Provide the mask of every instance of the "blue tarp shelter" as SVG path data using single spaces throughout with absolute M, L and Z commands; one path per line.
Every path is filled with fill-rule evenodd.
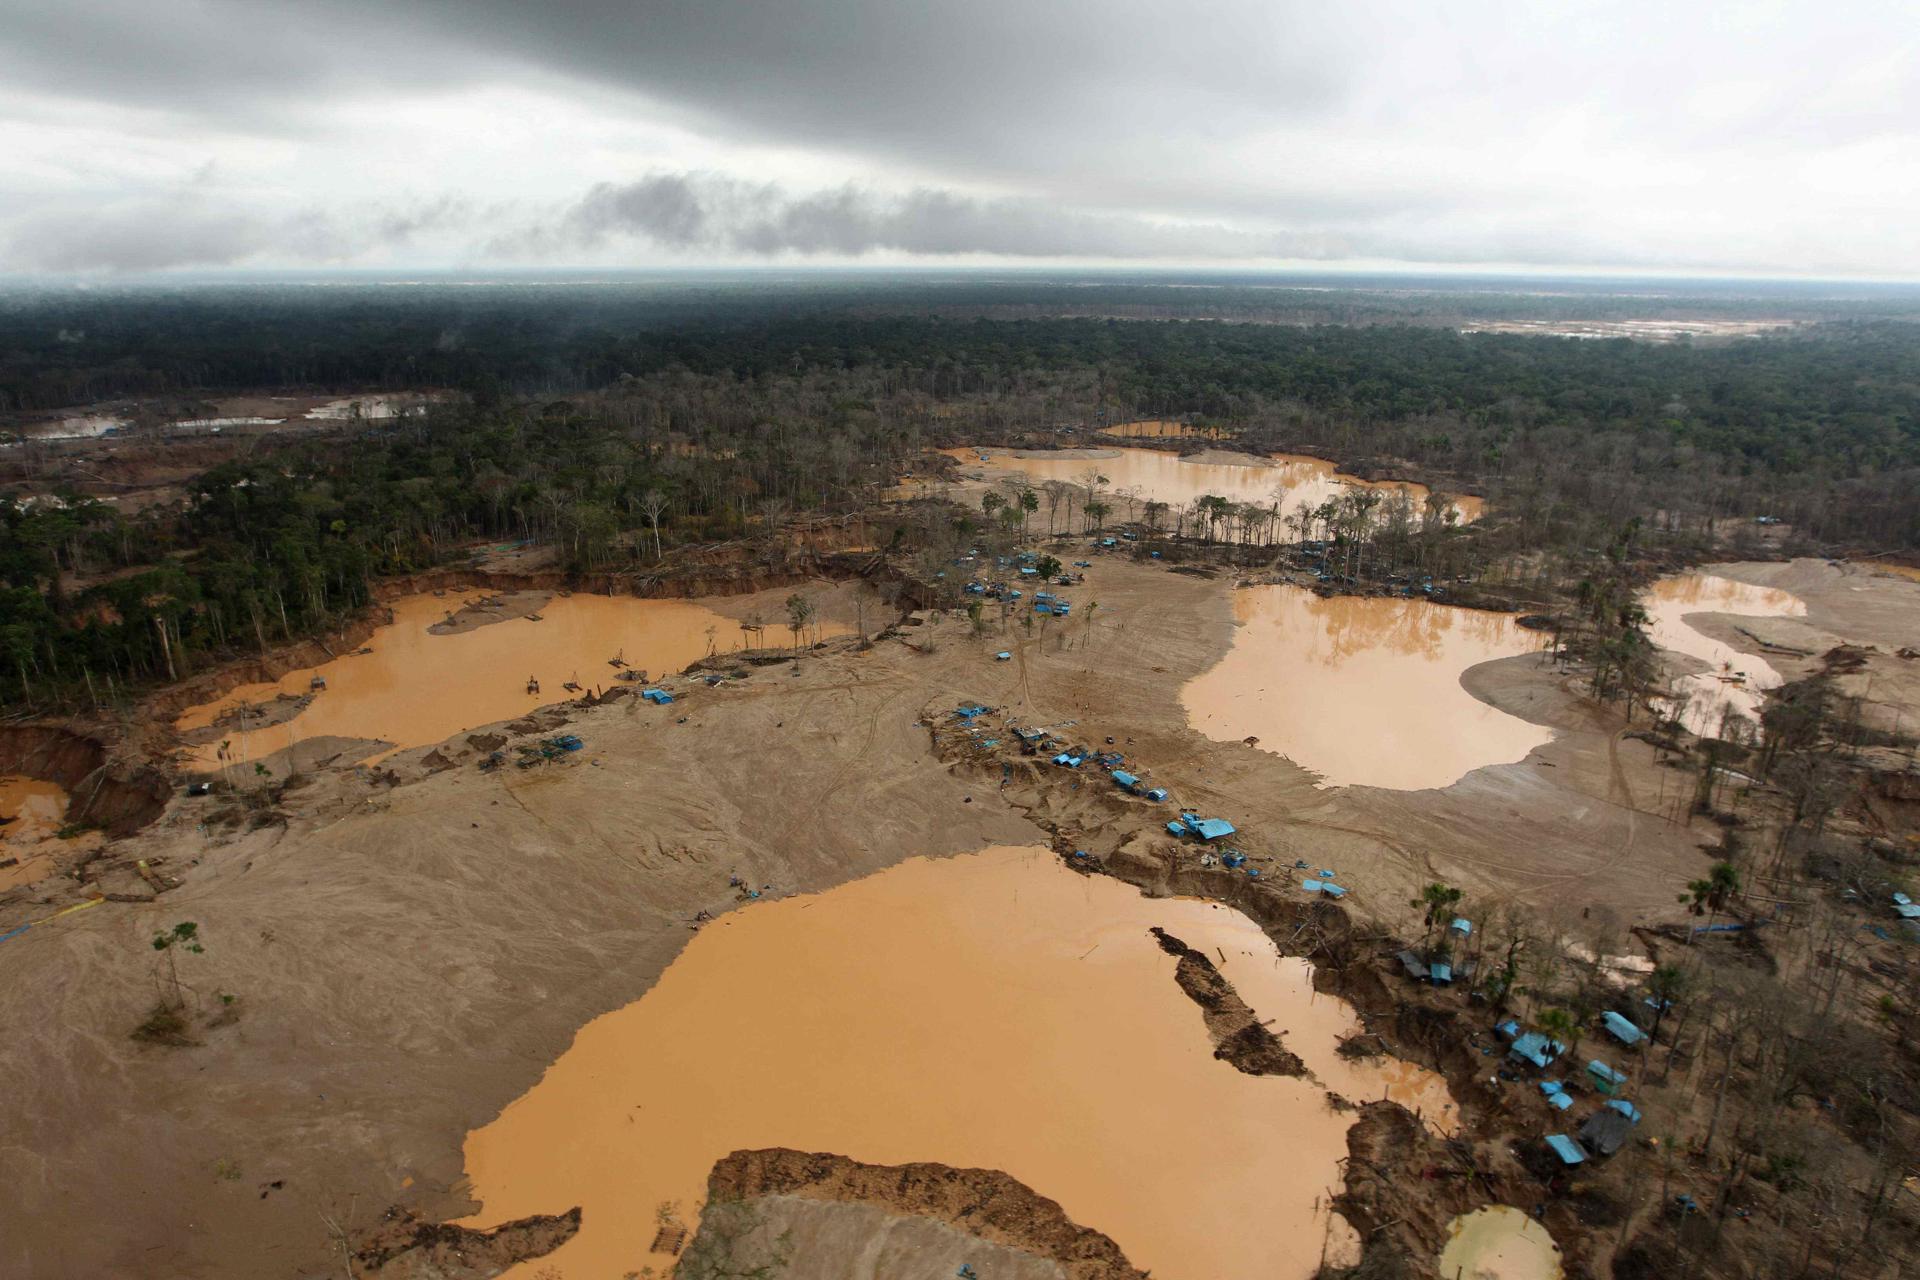
M 1003 662 L 1011 660 L 1012 656 L 1011 651 L 1000 651 L 995 654 L 995 660 Z
M 1624 1016 L 1614 1011 L 1606 1011 L 1601 1017 L 1606 1030 L 1615 1038 L 1624 1044 L 1631 1046 L 1639 1043 L 1647 1038 L 1645 1032 Z
M 1146 792 L 1146 798 L 1157 803 L 1164 802 L 1169 799 L 1169 794 L 1167 790 L 1163 788 L 1155 788 Z
M 1430 967 L 1430 979 L 1436 985 L 1450 985 L 1453 975 L 1451 963 L 1444 961 L 1434 961 Z
M 1472 930 L 1472 923 L 1464 918 L 1454 918 L 1449 926 L 1451 930 L 1465 936 L 1471 935 Z
M 1625 1116 L 1631 1121 L 1637 1123 L 1641 1120 L 1641 1116 L 1634 1104 L 1625 1099 L 1614 1098 L 1608 1101 L 1605 1106 L 1616 1111 Z
M 1122 788 L 1129 791 L 1136 790 L 1140 780 L 1135 776 L 1123 770 L 1112 770 L 1110 775 L 1115 783 Z
M 672 703 L 674 699 L 673 695 L 661 688 L 650 688 L 642 691 L 642 698 L 658 705 L 664 705 Z
M 1515 1020 L 1511 1018 L 1495 1025 L 1494 1031 L 1502 1038 L 1510 1041 L 1518 1037 L 1520 1033 L 1520 1024 Z
M 1566 1046 L 1538 1032 L 1528 1032 L 1515 1040 L 1510 1050 L 1510 1054 L 1539 1068 L 1545 1068 L 1558 1056 L 1565 1051 Z
M 1627 1083 L 1628 1077 L 1612 1068 L 1598 1058 L 1588 1061 L 1587 1071 L 1601 1091 L 1611 1094 L 1619 1087 Z
M 1584 1163 L 1587 1157 L 1585 1152 L 1578 1142 L 1566 1135 L 1554 1134 L 1545 1138 L 1546 1144 L 1565 1165 L 1574 1166 Z

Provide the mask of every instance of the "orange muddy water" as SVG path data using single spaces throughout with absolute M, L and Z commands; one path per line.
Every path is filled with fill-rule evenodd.
M 523 715 L 535 708 L 574 696 L 562 686 L 572 680 L 587 690 L 616 686 L 618 669 L 608 664 L 617 655 L 656 678 L 677 672 L 715 648 L 722 653 L 746 643 L 739 622 L 691 601 L 581 595 L 553 599 L 539 609 L 541 622 L 517 618 L 454 634 L 430 634 L 428 627 L 462 605 L 462 592 L 441 598 L 419 594 L 393 604 L 394 622 L 376 630 L 368 642 L 372 653 L 341 658 L 288 674 L 276 683 L 248 685 L 181 715 L 176 726 L 185 731 L 208 725 L 229 708 L 267 701 L 281 694 L 306 695 L 315 674 L 327 682 L 308 707 L 289 721 L 230 735 L 227 755 L 231 761 L 255 760 L 300 741 L 323 737 L 383 741 L 399 748 L 437 743 L 460 731 Z M 780 645 L 791 637 L 783 622 L 768 615 L 766 632 L 753 644 Z M 218 742 L 197 749 L 194 761 L 206 768 L 218 764 Z M 819 636 L 843 635 L 851 629 L 835 623 L 815 621 Z M 527 693 L 528 677 L 539 680 L 540 693 Z
M 884 1164 L 924 1161 L 1004 1170 L 1120 1244 L 1135 1264 L 1173 1280 L 1309 1277 L 1326 1239 L 1335 1258 L 1353 1251 L 1353 1231 L 1325 1209 L 1338 1184 L 1349 1118 L 1329 1110 L 1325 1088 L 1312 1080 L 1246 1076 L 1214 1057 L 1199 1009 L 1175 984 L 1175 963 L 1147 933 L 1156 924 L 1224 962 L 1255 1008 L 1313 1068 L 1363 1073 L 1331 1077 L 1354 1098 L 1428 1086 L 1403 1074 L 1337 1062 L 1332 1047 L 1353 1023 L 1346 1005 L 1311 993 L 1250 920 L 1224 907 L 1188 900 L 1150 900 L 1115 879 L 1075 875 L 1043 848 L 996 848 L 950 859 L 919 859 L 819 895 L 749 905 L 704 928 L 646 996 L 587 1025 L 537 1085 L 466 1142 L 466 1162 L 482 1225 L 582 1205 L 582 1232 L 557 1252 L 509 1273 L 524 1280 L 549 1267 L 574 1280 L 610 1280 L 672 1259 L 649 1254 L 658 1206 L 671 1202 L 692 1226 L 712 1163 L 734 1149 L 781 1146 Z
M 1719 734 L 1729 712 L 1757 722 L 1767 690 L 1779 687 L 1783 678 L 1763 657 L 1742 651 L 1702 633 L 1687 622 L 1689 614 L 1717 613 L 1751 617 L 1800 617 L 1806 615 L 1805 603 L 1786 591 L 1753 585 L 1711 574 L 1687 573 L 1657 581 L 1641 599 L 1649 615 L 1649 633 L 1657 647 L 1699 659 L 1709 670 L 1682 678 L 1676 685 L 1685 702 L 1678 716 L 1689 730 L 1698 734 Z
M 15 859 L 14 865 L 0 867 L 0 891 L 31 882 L 50 869 L 47 858 L 36 846 L 55 837 L 64 824 L 69 798 L 62 788 L 53 783 L 22 776 L 0 776 L 0 818 L 8 820 L 0 824 L 0 861 Z
M 1448 786 L 1476 767 L 1517 761 L 1553 737 L 1549 731 L 1476 700 L 1460 684 L 1461 673 L 1480 662 L 1538 651 L 1542 641 L 1508 615 L 1397 598 L 1320 597 L 1299 587 L 1268 584 L 1235 591 L 1236 630 L 1231 648 L 1218 664 L 1187 684 L 1182 693 L 1190 724 L 1218 742 L 1257 737 L 1259 748 L 1287 757 L 1332 785 L 1368 785 L 1405 790 Z
M 955 448 L 939 451 L 960 461 L 964 471 L 983 479 L 1010 472 L 1020 474 L 1036 485 L 1055 480 L 1082 485 L 1090 471 L 1104 477 L 1114 520 L 1137 520 L 1146 501 L 1160 501 L 1179 508 L 1207 495 L 1221 496 L 1237 504 L 1267 506 L 1279 500 L 1283 514 L 1314 507 L 1355 488 L 1408 493 L 1417 517 L 1429 491 L 1423 485 L 1401 482 L 1374 483 L 1338 473 L 1333 462 L 1301 455 L 1272 455 L 1266 458 L 1215 452 L 1210 461 L 1191 461 L 1161 450 L 1115 447 L 1085 453 L 1013 452 L 1001 449 Z M 1452 503 L 1464 521 L 1476 519 L 1484 507 L 1478 498 L 1456 497 Z M 1218 461 L 1229 456 L 1244 456 L 1245 463 Z M 1131 490 L 1134 497 L 1117 496 Z

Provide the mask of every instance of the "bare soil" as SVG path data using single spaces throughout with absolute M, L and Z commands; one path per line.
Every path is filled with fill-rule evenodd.
M 544 590 L 515 590 L 488 595 L 472 596 L 454 607 L 450 600 L 446 620 L 429 625 L 426 630 L 435 635 L 462 634 L 489 625 L 521 618 L 536 613 L 553 598 L 552 593 Z
M 1296 858 L 1340 870 L 1356 915 L 1404 925 L 1420 884 L 1444 877 L 1482 905 L 1506 899 L 1607 912 L 1623 924 L 1671 917 L 1676 890 L 1704 864 L 1697 833 L 1659 818 L 1653 753 L 1531 657 L 1469 671 L 1476 694 L 1561 733 L 1521 763 L 1482 769 L 1441 792 L 1321 791 L 1304 771 L 1253 746 L 1211 743 L 1186 726 L 1178 689 L 1225 652 L 1233 625 L 1227 583 L 1099 557 L 1088 584 L 1101 603 L 1095 624 L 971 637 L 961 618 L 909 627 L 867 651 L 849 640 L 653 708 L 629 696 L 558 708 L 499 730 L 395 754 L 375 769 L 315 772 L 262 822 L 208 823 L 221 797 L 177 798 L 154 825 L 113 845 L 116 858 L 163 868 L 165 887 L 151 903 L 106 903 L 4 943 L 0 1024 L 33 1030 L 0 1043 L 0 1181 L 0 1273 L 23 1276 L 315 1276 L 339 1264 L 335 1226 L 359 1241 L 397 1204 L 431 1222 L 466 1213 L 461 1142 L 529 1088 L 587 1020 L 638 998 L 679 951 L 695 912 L 730 910 L 729 872 L 788 893 L 825 889 L 915 855 L 945 855 L 1070 827 L 1102 858 L 1147 857 L 1166 810 L 1119 794 L 1095 774 L 1077 787 L 930 750 L 923 712 L 972 700 L 1014 709 L 1031 724 L 1075 721 L 1083 739 L 1114 738 L 1152 785 L 1170 786 L 1181 806 L 1230 817 L 1281 893 Z M 129 1035 L 154 1002 L 153 933 L 184 919 L 199 923 L 206 953 L 178 958 L 196 1000 L 238 992 L 246 1013 L 190 1049 L 139 1045 Z M 550 733 L 564 723 L 588 748 L 532 771 L 475 767 L 492 737 Z M 50 880 L 37 901 L 0 904 L 0 932 L 80 899 L 81 888 Z
M 874 1237 L 899 1231 L 899 1219 L 909 1218 L 949 1228 L 951 1239 L 940 1242 L 962 1250 L 959 1261 L 972 1263 L 983 1276 L 1060 1277 L 1064 1280 L 1144 1280 L 1110 1237 L 1072 1222 L 1057 1204 L 1002 1172 L 919 1163 L 899 1166 L 866 1165 L 839 1155 L 770 1149 L 734 1152 L 716 1164 L 708 1185 L 712 1198 L 762 1202 L 774 1198 L 818 1204 L 863 1205 L 879 1212 L 859 1219 L 866 1230 L 848 1233 L 838 1248 L 822 1249 L 816 1240 L 796 1251 L 797 1275 L 854 1276 L 860 1272 L 836 1269 L 859 1259 L 848 1243 L 870 1246 Z M 935 1266 L 944 1259 L 916 1251 L 910 1260 L 915 1274 L 948 1274 Z M 1001 1247 L 1010 1255 L 983 1266 L 982 1244 Z M 789 1211 L 786 1221 L 806 1219 Z

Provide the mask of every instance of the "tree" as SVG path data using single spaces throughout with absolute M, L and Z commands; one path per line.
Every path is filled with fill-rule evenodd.
M 787 612 L 789 629 L 793 637 L 793 647 L 797 653 L 800 646 L 800 636 L 816 615 L 816 608 L 809 599 L 796 592 L 785 600 L 785 607 Z
M 1681 998 L 1687 986 L 1686 973 L 1676 965 L 1659 965 L 1647 977 L 1646 988 L 1653 1002 L 1654 1012 L 1653 1022 L 1649 1032 L 1649 1040 L 1656 1040 L 1667 1010 Z
M 661 559 L 662 554 L 661 539 L 659 525 L 660 517 L 666 510 L 669 500 L 666 494 L 658 489 L 649 489 L 642 496 L 639 503 L 642 514 L 650 521 L 654 544 L 655 560 Z
M 1711 929 L 1715 918 L 1738 892 L 1740 887 L 1739 873 L 1732 863 L 1723 861 L 1713 864 L 1707 878 L 1690 881 L 1687 886 L 1688 893 L 1679 896 L 1678 901 L 1688 907 L 1690 914 L 1696 917 L 1703 915 L 1708 917 L 1707 929 Z M 1695 933 L 1689 933 L 1690 942 Z
M 1411 900 L 1409 905 L 1418 908 L 1424 906 L 1425 938 L 1429 944 L 1435 930 L 1450 925 L 1457 914 L 1457 907 L 1463 896 L 1463 891 L 1435 881 L 1424 888 L 1420 897 Z
M 1583 1027 L 1581 1021 L 1566 1009 L 1552 1007 L 1541 1011 L 1536 1020 L 1541 1030 L 1551 1039 L 1563 1045 L 1568 1056 L 1572 1055 L 1577 1048 L 1582 1036 Z
M 204 948 L 199 939 L 197 922 L 179 922 L 170 930 L 155 934 L 151 943 L 152 948 L 165 956 L 168 967 L 168 975 L 173 994 L 172 1007 L 176 1009 L 184 1005 L 183 986 L 178 976 L 176 957 L 176 952 L 182 950 L 198 955 L 204 953 Z

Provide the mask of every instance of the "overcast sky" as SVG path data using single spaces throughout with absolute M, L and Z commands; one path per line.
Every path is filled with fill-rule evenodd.
M 1072 263 L 1474 266 L 1920 278 L 1920 23 L 1911 0 L 1401 0 L 676 0 L 0 0 L 0 272 L 133 272 L 190 268 L 651 266 L 765 263 Z

